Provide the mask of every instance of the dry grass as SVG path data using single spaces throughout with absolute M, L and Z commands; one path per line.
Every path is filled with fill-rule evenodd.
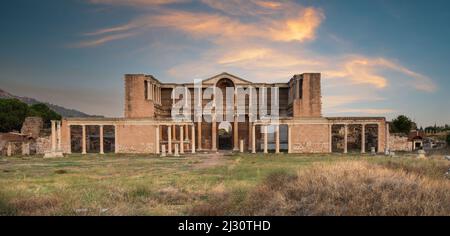
M 319 164 L 309 168 L 300 170 L 294 175 L 280 172 L 270 175 L 262 183 L 240 200 L 232 193 L 227 193 L 220 195 L 216 195 L 210 203 L 198 205 L 192 209 L 191 214 L 196 215 L 450 215 L 450 182 L 446 179 L 433 179 L 414 173 L 407 173 L 399 168 L 395 170 L 361 161 L 347 161 L 334 164 Z
M 406 157 L 391 158 L 382 156 L 338 155 L 312 154 L 306 155 L 251 155 L 247 154 L 219 157 L 212 166 L 210 156 L 194 156 L 179 158 L 170 157 L 166 158 L 142 155 L 112 155 L 98 156 L 93 154 L 85 156 L 74 155 L 67 158 L 55 159 L 29 158 L 16 158 L 12 157 L 0 159 L 0 215 L 202 215 L 351 215 L 355 214 L 390 215 L 449 215 L 449 180 L 443 174 L 450 167 L 450 163 L 441 158 L 422 160 Z

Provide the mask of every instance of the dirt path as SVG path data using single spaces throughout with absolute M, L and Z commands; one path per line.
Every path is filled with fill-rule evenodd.
M 202 162 L 200 163 L 194 164 L 194 168 L 196 169 L 209 168 L 223 164 L 226 161 L 223 153 L 207 153 L 209 154 L 204 153 L 206 154 L 202 154 L 196 155 L 202 158 Z

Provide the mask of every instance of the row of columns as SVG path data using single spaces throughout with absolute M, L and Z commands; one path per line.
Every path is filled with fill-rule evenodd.
M 366 136 L 365 134 L 366 124 L 361 124 L 361 153 L 365 153 L 366 151 L 365 142 L 366 144 Z M 348 153 L 348 124 L 344 124 L 344 153 Z M 389 125 L 390 124 L 386 123 L 386 147 L 385 145 L 386 150 L 389 150 Z M 330 152 L 332 152 L 332 124 L 330 124 L 330 140 L 329 144 L 330 146 Z M 378 138 L 380 138 L 380 131 L 377 133 L 379 133 Z
M 270 125 L 260 125 L 263 130 L 263 151 L 264 153 L 268 153 L 268 126 Z M 275 126 L 275 153 L 280 153 L 280 131 L 279 126 L 278 124 L 273 126 Z M 256 126 L 254 123 L 251 128 L 251 147 L 252 153 L 256 153 Z M 288 153 L 291 153 L 291 147 L 290 149 L 291 143 L 291 130 L 289 124 L 288 126 Z
M 147 96 L 149 100 L 153 100 L 155 104 L 161 104 L 161 88 L 159 85 L 151 83 L 152 82 L 148 81 L 147 86 L 148 86 L 147 91 Z
M 176 132 L 176 127 L 178 126 L 179 128 L 179 150 L 181 154 L 184 154 L 184 142 L 185 140 L 184 131 L 186 131 L 186 139 L 188 136 L 188 127 L 189 125 L 167 125 L 167 138 L 168 136 L 167 145 L 167 152 L 168 154 L 172 154 L 172 143 L 173 145 L 172 134 L 175 140 Z M 191 143 L 190 141 L 191 147 L 191 153 L 195 153 L 195 127 L 192 123 L 191 126 Z M 159 126 L 157 126 L 156 135 L 157 151 L 155 152 L 160 153 L 160 147 L 159 149 L 160 141 L 160 130 Z
M 60 151 L 62 150 L 61 145 L 61 121 L 52 120 L 51 123 L 51 151 L 53 152 Z
M 87 143 L 86 136 L 87 138 L 86 126 L 88 125 L 82 124 L 80 125 L 82 129 L 81 146 L 81 154 L 87 154 Z M 97 125 L 99 128 L 99 154 L 104 154 L 104 125 Z M 118 136 L 117 127 L 118 126 L 114 125 L 115 135 L 115 153 L 119 152 L 118 151 Z M 71 126 L 73 125 L 69 125 L 68 128 L 69 145 L 68 146 L 68 152 L 70 155 L 72 151 L 71 148 Z

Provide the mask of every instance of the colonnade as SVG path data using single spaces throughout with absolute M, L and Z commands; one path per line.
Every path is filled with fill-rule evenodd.
M 156 131 L 156 137 L 157 149 L 156 153 L 160 153 L 161 147 L 160 148 L 161 142 L 161 133 L 162 131 L 161 126 L 166 126 L 167 132 L 167 154 L 171 155 L 173 152 L 173 145 L 178 142 L 179 146 L 179 153 L 184 155 L 185 151 L 184 147 L 186 143 L 190 144 L 191 153 L 195 153 L 196 148 L 195 147 L 195 127 L 193 123 L 191 124 L 182 124 L 180 125 L 176 124 L 172 124 L 158 125 Z M 188 138 L 189 132 L 189 126 L 191 130 L 191 139 Z M 177 132 L 177 127 L 179 132 L 178 133 L 180 139 L 176 140 Z
M 154 101 L 155 104 L 161 104 L 161 89 L 160 85 L 152 83 L 151 81 L 147 81 L 147 98 L 150 100 Z

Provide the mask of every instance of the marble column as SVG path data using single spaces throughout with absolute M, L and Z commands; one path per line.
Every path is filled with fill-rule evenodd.
M 389 141 L 390 137 L 390 134 L 389 123 L 386 122 L 385 124 L 386 128 L 385 133 L 385 148 L 387 153 L 390 149 L 390 143 L 389 145 L 390 139 Z
M 82 154 L 86 154 L 87 153 L 86 150 L 86 125 L 82 125 Z
M 56 121 L 52 120 L 51 123 L 51 151 L 54 152 L 56 151 Z
M 179 126 L 180 128 L 180 130 L 179 135 L 180 133 L 179 141 L 180 153 L 183 154 L 184 154 L 184 130 L 183 126 Z
M 198 150 L 201 150 L 202 148 L 202 122 L 197 122 L 197 142 Z
M 275 139 L 276 144 L 275 145 L 275 153 L 280 153 L 280 130 L 279 125 L 276 125 L 275 128 L 276 128 Z
M 348 126 L 346 123 L 344 126 L 344 153 L 347 153 L 348 152 L 347 148 L 348 142 Z
M 67 125 L 68 131 L 68 142 L 67 153 L 69 154 L 73 153 L 71 151 L 71 139 L 72 141 L 71 136 L 71 125 Z
M 291 138 L 292 134 L 292 129 L 291 125 L 288 125 L 288 153 L 292 153 L 292 142 Z
M 238 117 L 236 113 L 235 115 L 233 125 L 233 151 L 237 151 L 239 150 L 239 146 L 238 129 Z
M 188 142 L 183 145 L 185 145 L 185 149 L 188 150 L 189 148 L 189 127 L 188 125 L 184 125 L 184 130 L 185 128 L 184 135 L 185 142 L 186 141 Z
M 174 141 L 177 139 L 176 125 L 172 125 L 172 137 Z
M 212 123 L 212 135 L 211 139 L 212 146 L 211 150 L 213 151 L 217 151 L 217 123 L 215 118 L 214 116 Z
M 118 125 L 114 125 L 114 130 L 115 136 L 114 141 L 115 141 L 114 145 L 115 153 L 119 153 L 119 140 L 118 142 L 119 136 L 118 129 Z
M 268 153 L 268 131 L 267 127 L 269 126 L 265 125 L 263 126 L 264 130 L 263 128 L 264 136 L 264 153 Z
M 160 127 L 158 124 L 155 129 L 155 136 L 156 134 L 155 142 L 156 146 L 155 149 L 155 153 L 158 154 L 160 153 Z
M 195 153 L 195 126 L 196 125 L 192 124 L 191 129 L 191 152 L 194 153 Z
M 365 153 L 365 124 L 362 124 L 361 133 L 361 153 Z
M 329 139 L 328 137 L 329 141 L 329 153 L 332 153 L 333 152 L 332 147 L 333 140 L 332 136 L 333 138 L 332 133 L 332 124 L 329 124 L 329 132 L 328 130 L 329 134 Z
M 251 120 L 249 118 L 248 134 L 249 132 L 248 141 L 248 150 L 251 150 L 252 148 L 252 135 L 253 123 L 249 121 Z
M 168 143 L 168 148 L 167 152 L 168 154 L 172 154 L 172 136 L 171 138 L 172 133 L 171 129 L 171 125 L 168 125 L 167 127 Z
M 61 131 L 61 121 L 57 121 L 57 150 L 58 152 L 62 151 L 61 144 L 61 136 L 62 138 Z
M 253 124 L 251 129 L 252 137 L 251 146 L 252 144 L 252 153 L 256 153 L 256 130 L 255 132 L 256 128 L 254 124 Z
M 99 134 L 100 138 L 99 143 L 100 141 L 100 154 L 104 154 L 104 128 L 103 130 L 104 126 L 102 125 L 100 125 L 99 130 Z

